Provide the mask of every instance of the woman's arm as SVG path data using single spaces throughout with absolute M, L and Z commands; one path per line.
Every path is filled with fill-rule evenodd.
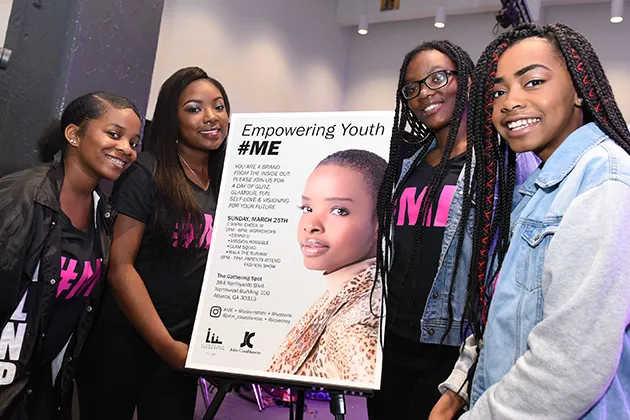
M 453 420 L 463 407 L 466 405 L 466 401 L 461 398 L 457 393 L 452 391 L 449 388 L 442 396 L 435 405 L 430 414 L 428 420 Z
M 467 385 L 468 371 L 477 359 L 476 339 L 471 334 L 462 345 L 459 357 L 450 376 L 442 383 L 438 387 L 439 391 L 443 394 L 436 404 L 430 415 L 429 420 L 449 420 L 455 417 L 458 412 L 468 404 L 469 398 L 467 391 Z
M 174 368 L 184 368 L 188 347 L 185 343 L 176 341 L 172 338 L 159 316 L 152 302 L 145 285 L 134 266 L 134 262 L 141 243 L 146 224 L 119 213 L 115 222 L 108 276 L 115 297 L 122 311 L 139 333 L 162 359 Z
M 473 335 L 470 335 L 462 345 L 459 357 L 450 376 L 442 383 L 438 387 L 439 391 L 444 395 L 450 391 L 461 399 L 463 404 L 468 404 L 469 398 L 467 391 L 467 381 L 469 369 L 477 361 L 477 350 L 476 341 Z

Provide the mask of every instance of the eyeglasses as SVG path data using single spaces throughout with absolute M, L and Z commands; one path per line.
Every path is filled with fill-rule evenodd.
M 440 70 L 430 74 L 422 80 L 408 82 L 401 88 L 401 93 L 406 100 L 412 99 L 418 96 L 421 90 L 422 83 L 432 90 L 437 90 L 447 85 L 449 80 L 449 75 L 457 75 L 458 71 L 446 70 Z

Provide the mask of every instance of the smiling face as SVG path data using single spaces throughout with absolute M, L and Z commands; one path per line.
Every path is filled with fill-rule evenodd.
M 420 87 L 420 92 L 415 98 L 408 100 L 408 105 L 419 121 L 432 131 L 436 132 L 448 127 L 452 117 L 457 95 L 457 76 L 450 75 L 445 86 L 436 90 L 431 90 L 424 83 Z M 434 72 L 441 70 L 448 70 L 455 71 L 456 67 L 452 60 L 444 54 L 435 50 L 427 50 L 419 53 L 409 62 L 405 76 L 405 82 L 422 80 Z
M 517 43 L 506 50 L 499 58 L 494 88 L 495 92 L 494 100 L 493 123 L 499 133 L 515 152 L 534 151 L 544 162 L 569 135 L 583 124 L 583 115 L 580 102 L 564 60 L 551 42 L 541 38 L 528 38 Z
M 303 212 L 298 225 L 298 241 L 303 255 L 305 267 L 311 270 L 324 271 L 330 273 L 346 266 L 376 256 L 377 222 L 375 211 L 375 199 L 359 171 L 332 164 L 326 164 L 315 169 L 308 179 L 303 194 L 301 208 Z
M 78 161 L 84 172 L 96 179 L 103 178 L 114 181 L 135 161 L 140 139 L 141 123 L 140 119 L 132 109 L 117 109 L 107 104 L 106 110 L 100 118 L 84 122 L 81 127 L 72 124 L 65 128 L 65 134 L 71 153 L 78 155 Z
M 194 149 L 206 151 L 218 149 L 226 138 L 229 124 L 229 116 L 225 105 L 225 101 L 219 89 L 210 81 L 206 79 L 199 79 L 189 84 L 181 93 L 178 106 L 178 115 L 180 139 L 186 146 Z

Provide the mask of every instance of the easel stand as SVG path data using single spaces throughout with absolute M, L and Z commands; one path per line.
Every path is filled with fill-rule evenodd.
M 233 386 L 233 381 L 226 380 L 222 380 L 219 385 L 210 405 L 207 409 L 205 414 L 202 420 L 213 420 L 217 413 L 227 394 L 232 390 Z
M 331 397 L 330 406 L 330 411 L 336 420 L 344 420 L 346 412 L 345 397 L 343 393 L 337 392 L 330 392 L 329 395 Z M 297 394 L 296 405 L 296 410 L 295 417 L 293 417 L 293 408 L 290 406 L 290 420 L 303 420 L 304 416 L 305 398 L 305 390 L 299 390 Z
M 336 420 L 345 420 L 346 409 L 345 398 L 344 394 L 340 393 L 330 393 L 331 400 L 330 403 L 330 411 L 333 415 Z
M 222 380 L 202 420 L 213 420 L 226 396 L 232 390 L 234 382 L 230 380 Z M 330 411 L 335 420 L 344 420 L 346 412 L 345 395 L 341 392 L 331 392 L 328 393 L 331 398 L 330 405 Z M 305 408 L 305 394 L 306 390 L 302 388 L 297 388 L 296 404 L 291 403 L 289 407 L 289 420 L 303 420 Z M 295 412 L 293 407 L 295 404 Z

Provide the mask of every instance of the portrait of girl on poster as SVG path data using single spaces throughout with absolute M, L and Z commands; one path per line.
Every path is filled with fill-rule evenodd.
M 301 199 L 300 209 L 303 213 L 299 221 L 297 235 L 305 266 L 309 270 L 322 271 L 328 288 L 294 326 L 285 338 L 268 365 L 267 371 L 272 372 L 369 383 L 374 381 L 376 364 L 381 304 L 380 285 L 375 284 L 375 262 L 378 227 L 376 209 L 377 193 L 387 164 L 385 160 L 372 152 L 361 150 L 344 150 L 335 153 L 322 160 L 308 178 Z

